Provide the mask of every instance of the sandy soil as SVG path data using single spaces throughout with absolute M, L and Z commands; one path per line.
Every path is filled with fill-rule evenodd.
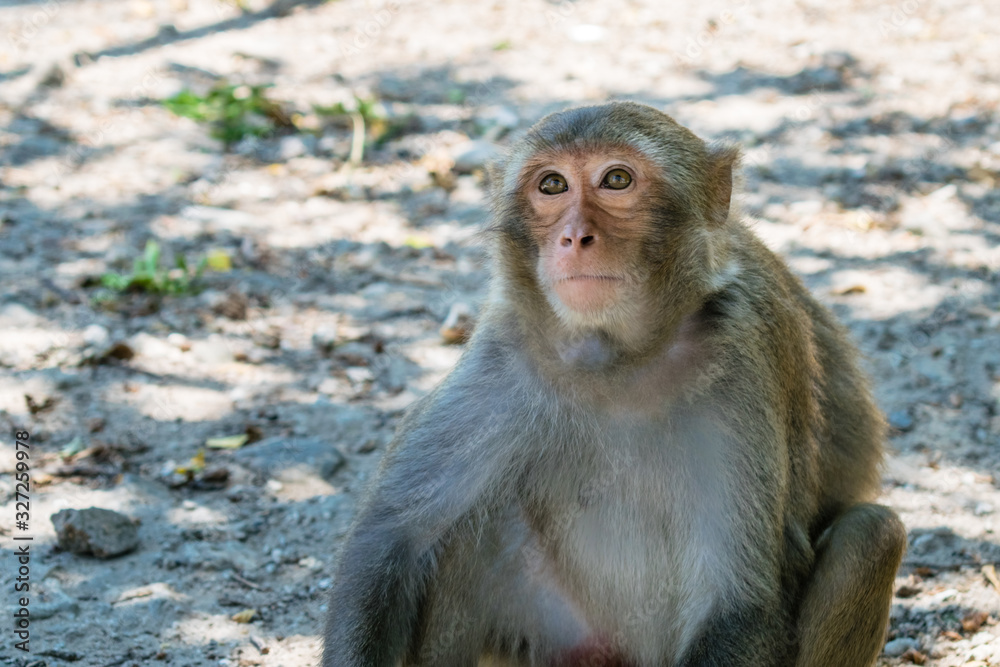
M 894 424 L 883 497 L 907 522 L 911 546 L 898 578 L 885 664 L 1000 665 L 1000 594 L 983 573 L 1000 560 L 997 513 L 1000 509 L 1000 131 L 1000 5 L 949 0 L 887 3 L 846 0 L 570 3 L 418 1 L 384 5 L 357 0 L 231 4 L 209 0 L 0 0 L 0 479 L 4 628 L 0 634 L 0 663 L 14 665 L 314 665 L 335 552 L 354 511 L 355 500 L 405 406 L 444 376 L 462 350 L 444 343 L 438 329 L 456 303 L 476 311 L 487 277 L 476 233 L 486 217 L 482 163 L 494 142 L 503 145 L 549 110 L 620 96 L 655 104 L 706 137 L 737 140 L 746 150 L 744 206 L 767 241 L 849 325 L 869 360 L 880 403 Z M 274 83 L 268 91 L 297 125 L 226 149 L 205 126 L 173 115 L 158 102 L 186 87 L 203 92 L 222 79 L 239 84 Z M 102 303 L 96 281 L 104 272 L 127 270 L 151 238 L 170 256 L 228 255 L 233 270 L 205 273 L 202 293 L 162 297 L 130 293 Z M 140 521 L 138 550 L 106 561 L 58 550 L 49 516 L 63 508 L 114 509 Z M 15 650 L 12 632 L 15 514 L 16 429 L 31 433 L 31 654 Z M 354 97 L 375 98 L 403 131 L 350 169 L 351 127 L 318 120 L 312 109 Z M 197 467 L 207 439 L 246 433 L 256 440 L 235 451 L 206 449 L 204 469 L 190 482 L 177 468 Z M 239 624 L 232 616 L 253 609 L 253 621 Z

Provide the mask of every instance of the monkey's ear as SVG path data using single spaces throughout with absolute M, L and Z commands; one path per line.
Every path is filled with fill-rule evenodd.
M 710 187 L 709 198 L 709 220 L 714 224 L 723 225 L 728 219 L 733 188 L 734 172 L 738 165 L 740 157 L 740 150 L 738 146 L 722 143 L 716 143 L 709 146 L 708 151 L 709 168 L 708 183 Z

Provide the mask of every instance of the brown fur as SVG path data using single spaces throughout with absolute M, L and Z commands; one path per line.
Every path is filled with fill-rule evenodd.
M 868 503 L 878 493 L 884 426 L 845 332 L 730 207 L 735 148 L 707 145 L 660 111 L 637 104 L 617 103 L 549 115 L 530 131 L 493 172 L 494 222 L 490 229 L 496 270 L 490 300 L 467 352 L 445 383 L 415 405 L 401 426 L 341 555 L 326 637 L 323 665 L 473 665 L 478 659 L 513 665 L 732 665 L 817 667 L 870 665 L 881 648 L 895 573 L 906 535 L 892 511 Z M 590 320 L 558 312 L 550 295 L 562 265 L 621 277 L 620 298 L 636 305 L 621 316 Z M 632 190 L 609 194 L 589 185 L 596 157 L 619 159 L 636 175 Z M 537 179 L 549 165 L 573 181 L 563 199 L 537 195 Z M 589 239 L 586 248 L 568 242 L 575 230 Z

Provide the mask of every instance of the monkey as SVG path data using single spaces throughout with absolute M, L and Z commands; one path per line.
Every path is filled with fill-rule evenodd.
M 906 530 L 891 509 L 872 503 L 879 490 L 885 425 L 846 330 L 758 238 L 732 199 L 739 148 L 705 141 L 653 106 L 617 101 L 546 115 L 490 169 L 492 219 L 484 228 L 494 271 L 481 317 L 455 369 L 403 416 L 340 551 L 324 634 L 323 667 L 455 666 L 608 667 L 864 667 L 874 664 L 884 641 L 895 575 L 906 546 Z

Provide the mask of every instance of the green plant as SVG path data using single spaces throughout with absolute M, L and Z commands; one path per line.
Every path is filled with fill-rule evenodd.
M 159 244 L 152 240 L 148 240 L 142 256 L 134 259 L 132 272 L 125 274 L 111 272 L 103 274 L 100 279 L 100 285 L 113 292 L 120 293 L 130 291 L 145 292 L 154 294 L 177 295 L 193 293 L 197 291 L 197 283 L 207 263 L 204 259 L 192 270 L 182 255 L 177 255 L 175 259 L 175 267 L 168 269 L 160 266 L 161 254 Z
M 163 105 L 174 114 L 209 124 L 212 135 L 229 145 L 249 136 L 263 136 L 271 133 L 278 127 L 287 127 L 291 125 L 289 117 L 277 102 L 267 98 L 265 90 L 270 86 L 233 85 L 223 82 L 218 84 L 203 96 L 186 89 L 163 101 Z
M 313 110 L 318 115 L 345 121 L 350 120 L 354 131 L 350 161 L 355 165 L 361 162 L 366 137 L 370 137 L 373 143 L 377 147 L 412 130 L 415 118 L 411 116 L 395 118 L 390 118 L 382 104 L 375 99 L 365 99 L 355 96 L 353 105 L 340 102 L 327 106 L 314 105 Z

